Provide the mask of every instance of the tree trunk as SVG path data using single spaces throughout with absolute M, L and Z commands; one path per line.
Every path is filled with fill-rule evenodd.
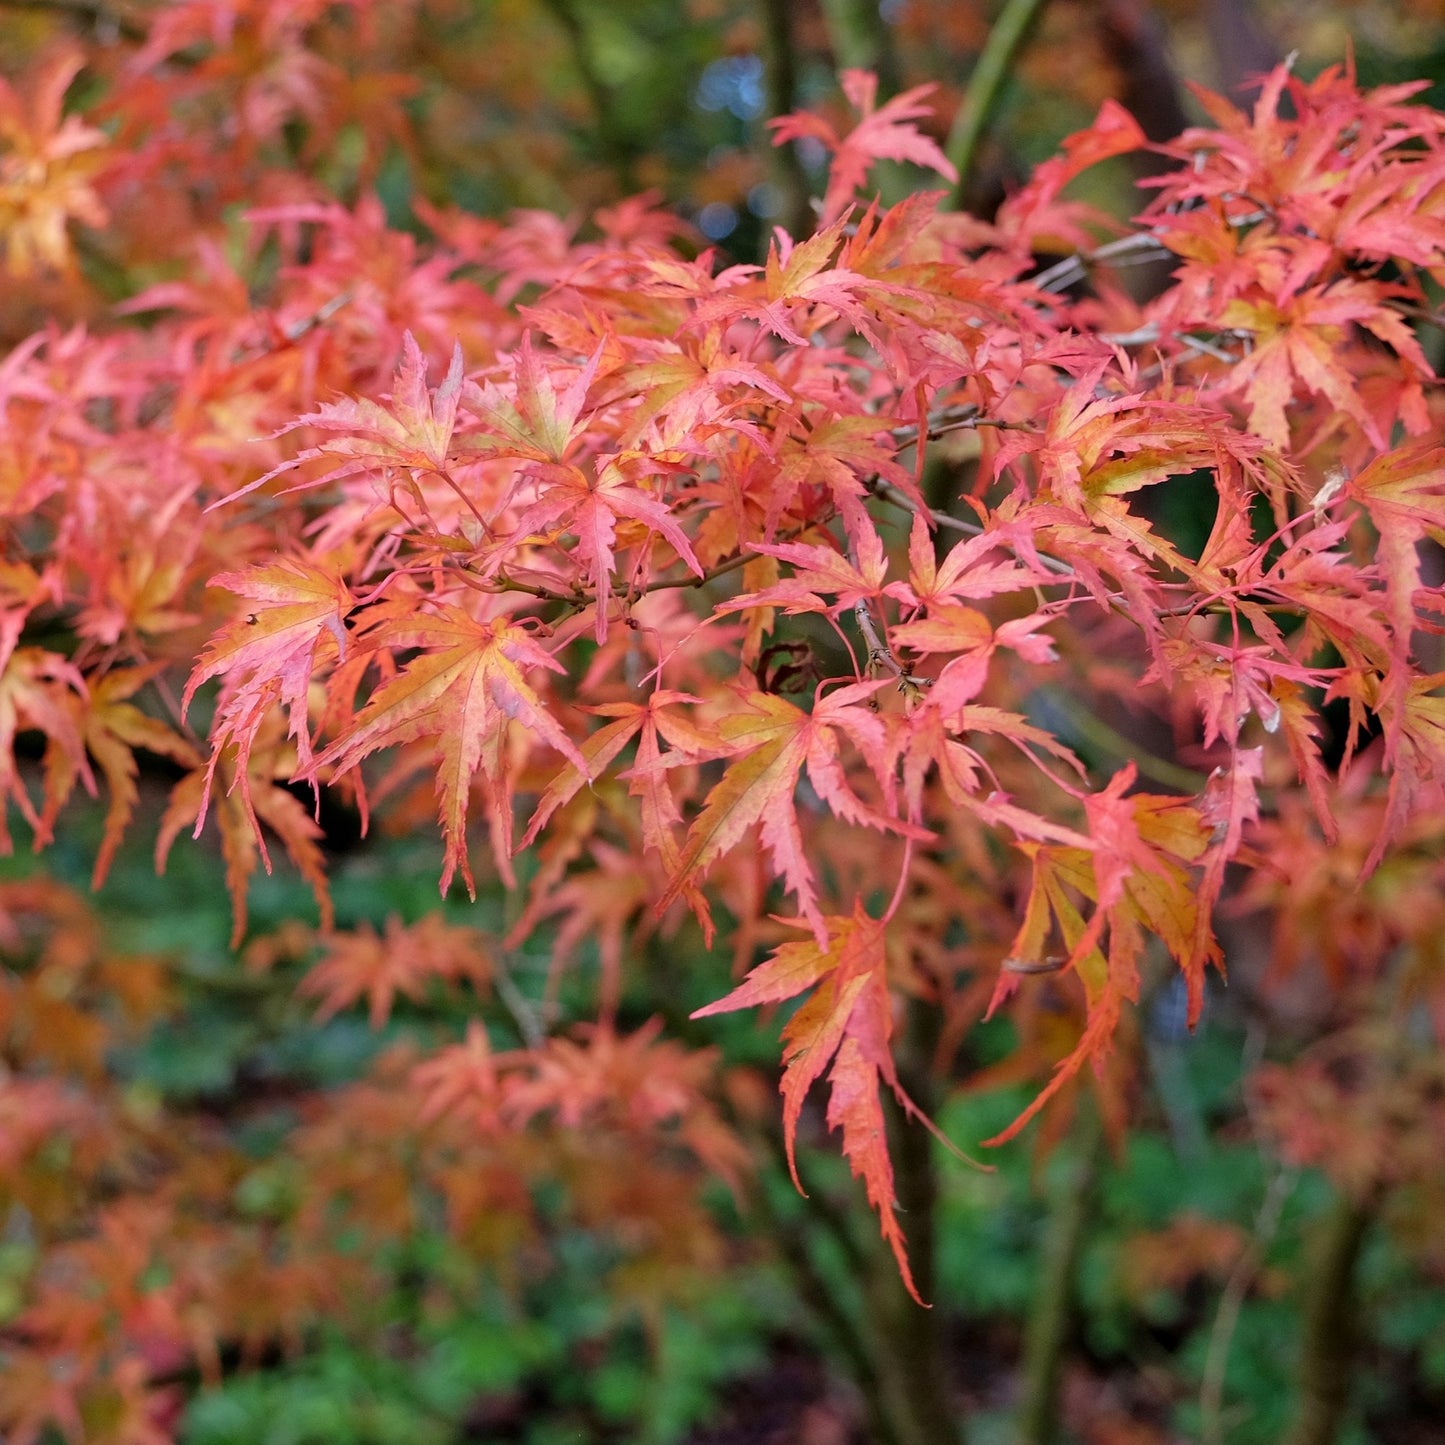
M 1348 1404 L 1355 1339 L 1355 1297 L 1356 1271 L 1362 1248 L 1379 1204 L 1373 1194 L 1359 1201 L 1341 1193 L 1322 1225 L 1303 1313 L 1300 1352 L 1296 1381 L 1295 1417 L 1282 1445 L 1334 1445 Z
M 767 113 L 771 117 L 780 117 L 797 109 L 797 46 L 790 0 L 761 0 L 761 15 L 765 32 Z M 809 181 L 792 142 L 779 146 L 768 146 L 770 176 L 779 196 L 778 220 L 794 238 L 801 239 L 812 233 L 816 219 L 810 203 Z

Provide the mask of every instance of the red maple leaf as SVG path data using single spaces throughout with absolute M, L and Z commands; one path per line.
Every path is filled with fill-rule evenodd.
M 936 88 L 932 83 L 905 91 L 876 109 L 877 77 L 873 73 L 855 69 L 842 72 L 839 82 L 860 120 L 841 138 L 833 126 L 819 116 L 801 112 L 769 121 L 775 146 L 806 137 L 820 142 L 834 153 L 822 214 L 823 224 L 830 224 L 841 215 L 865 181 L 874 161 L 885 159 L 909 162 L 936 171 L 955 183 L 958 172 L 934 141 L 921 133 L 914 122 L 932 113 L 921 101 Z
M 299 559 L 284 559 L 276 563 L 213 577 L 210 585 L 230 590 L 250 604 L 249 610 L 214 636 L 191 673 L 182 698 L 183 715 L 199 687 L 210 678 L 224 674 L 227 683 L 211 730 L 216 751 L 233 742 L 244 770 L 251 745 L 268 709 L 278 701 L 288 712 L 288 735 L 296 741 L 301 771 L 311 767 L 312 744 L 308 721 L 308 690 L 321 656 L 345 659 L 347 638 L 345 619 L 354 603 L 348 586 L 334 567 Z

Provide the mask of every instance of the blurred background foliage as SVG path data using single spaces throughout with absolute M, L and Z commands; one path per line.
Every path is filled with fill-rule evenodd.
M 159 879 L 137 829 L 100 894 L 85 897 L 101 823 L 69 827 L 42 860 L 7 859 L 0 1029 L 7 1069 L 35 1063 L 71 1088 L 63 1110 L 4 1121 L 0 1177 L 0 1328 L 19 1310 L 39 1255 L 35 1218 L 76 1231 L 99 1203 L 133 1195 L 136 1238 L 155 1228 L 143 1200 L 166 1197 L 181 1242 L 230 1253 L 206 1266 L 230 1294 L 190 1301 L 201 1366 L 175 1360 L 173 1430 L 194 1445 L 425 1445 L 476 1440 L 930 1445 L 948 1433 L 898 1399 L 917 1328 L 841 1159 L 825 1146 L 805 1150 L 801 1198 L 776 1151 L 771 1038 L 748 1017 L 686 1021 L 729 985 L 731 969 L 687 931 L 632 962 L 619 1024 L 718 1048 L 717 1108 L 750 1144 L 752 1161 L 731 1191 L 688 1150 L 613 1122 L 551 1120 L 482 1158 L 396 1114 L 388 1079 L 481 1016 L 497 1050 L 587 1010 L 598 961 L 593 944 L 552 1000 L 548 931 L 507 954 L 504 986 L 399 997 L 382 1027 L 370 1027 L 366 999 L 323 1010 L 296 989 L 318 956 L 301 883 L 279 874 L 255 889 L 251 948 L 234 956 L 219 859 L 181 846 Z M 1381 1107 L 1428 1157 L 1358 1196 L 1339 1152 L 1290 1163 L 1268 1087 L 1267 1063 L 1305 1055 L 1354 1003 L 1323 1004 L 1308 975 L 1266 997 L 1249 986 L 1258 931 L 1237 920 L 1238 987 L 1217 993 L 1192 1037 L 1171 989 L 1148 1001 L 1135 1042 L 1127 1132 L 1076 1094 L 979 1172 L 938 1151 L 933 1216 L 904 1222 L 937 1238 L 930 1345 L 942 1349 L 941 1393 L 975 1445 L 1070 1440 L 1099 1445 L 1269 1445 L 1286 1437 L 1311 1283 L 1328 1264 L 1333 1229 L 1353 1227 L 1357 1381 L 1332 1426 L 1340 1445 L 1424 1445 L 1445 1440 L 1445 1188 L 1427 1142 L 1440 1122 L 1440 1082 L 1427 1063 Z M 181 34 L 166 56 L 197 83 L 157 124 L 236 140 L 204 186 L 168 186 L 164 171 L 111 179 L 111 225 L 82 234 L 76 270 L 3 288 L 0 336 L 13 341 L 44 320 L 97 319 L 107 302 L 174 274 L 198 233 L 235 237 L 244 205 L 377 192 L 393 225 L 457 238 L 516 208 L 541 208 L 584 230 L 599 207 L 652 188 L 728 260 L 758 260 L 772 224 L 807 225 L 807 195 L 822 190 L 823 156 L 769 147 L 765 119 L 792 108 L 836 109 L 839 66 L 875 68 L 886 92 L 932 82 L 941 141 L 1002 8 L 979 0 L 381 0 L 351 5 L 234 4 L 231 44 Z M 1122 98 L 1160 139 L 1196 113 L 1184 80 L 1233 92 L 1289 52 L 1306 74 L 1351 52 L 1365 84 L 1422 78 L 1445 100 L 1445 4 L 1437 0 L 1052 0 L 1037 11 L 990 111 L 966 200 L 984 214 L 1109 97 Z M 21 77 L 68 37 L 97 47 L 66 102 L 77 106 L 147 82 L 134 49 L 166 6 L 103 0 L 0 0 L 0 75 Z M 434 842 L 399 834 L 365 841 L 332 836 L 340 923 L 414 927 L 437 915 Z M 1011 1023 L 998 1020 L 936 1047 L 993 1085 L 939 1100 L 941 1126 L 960 1141 L 996 1133 L 1030 1097 Z M 291 1337 L 218 1333 L 210 1314 L 293 1289 Z M 450 926 L 503 935 L 518 907 L 499 892 L 439 913 Z M 1321 1116 L 1363 1096 L 1345 1059 L 1321 1064 Z M 1119 167 L 1094 201 L 1126 215 L 1135 177 Z M 126 1381 L 118 1379 L 112 1415 L 82 1422 L 95 1439 L 124 1417 Z M 306 1249 L 324 1238 L 326 1279 L 305 1278 Z M 1031 1037 L 1048 1038 L 1047 989 Z M 822 1116 L 807 1116 L 804 1135 L 823 1144 Z
M 737 1191 L 657 1155 L 657 1139 L 544 1126 L 484 1158 L 422 1133 L 399 1081 L 409 1058 L 453 1038 L 480 1015 L 498 1049 L 521 1042 L 543 1007 L 546 934 L 508 955 L 511 1000 L 454 992 L 399 1000 L 383 1028 L 369 1027 L 363 1002 L 322 1021 L 298 987 L 316 951 L 293 921 L 309 908 L 303 886 L 279 873 L 254 889 L 253 945 L 235 957 L 219 859 L 186 848 L 159 879 L 141 848 L 127 849 L 99 896 L 84 896 L 99 818 L 34 861 L 6 862 L 0 908 L 21 930 L 5 944 L 0 1027 L 8 1059 L 33 1061 L 37 1015 L 27 982 L 52 995 L 42 1048 L 50 1067 L 108 1119 L 102 1144 L 71 1113 L 0 1188 L 8 1222 L 0 1246 L 0 1328 L 20 1307 L 53 1211 L 75 1230 L 97 1206 L 165 1200 L 164 1230 L 191 1253 L 161 1256 L 218 1281 L 204 1302 L 219 1326 L 215 1359 L 158 1371 L 175 1391 L 175 1437 L 199 1445 L 445 1445 L 464 1442 L 858 1442 L 921 1439 L 888 1405 L 902 1299 L 871 1219 L 816 1110 L 803 1119 L 802 1198 L 778 1155 L 770 1094 L 776 1035 L 736 1015 L 689 1026 L 685 1013 L 726 989 L 729 966 L 693 941 L 633 972 L 618 1024 L 624 1033 L 661 1014 L 669 1031 L 719 1048 L 729 1067 L 720 1098 L 754 1157 Z M 1192 1037 L 1167 992 L 1145 1012 L 1127 1134 L 1106 1139 L 1085 1096 L 1066 1101 L 1036 1137 L 990 1153 L 988 1173 L 936 1152 L 934 1305 L 949 1399 L 971 1442 L 1278 1442 L 1293 1413 L 1302 1298 L 1341 1193 L 1326 1169 L 1286 1163 L 1248 1080 L 1264 1058 L 1295 1056 L 1316 1030 L 1276 1000 L 1267 1010 L 1219 989 Z M 1360 1346 L 1355 1387 L 1335 1437 L 1344 1444 L 1437 1442 L 1445 1387 L 1445 1281 L 1429 1174 L 1400 1183 L 1363 1248 L 1352 1303 Z M 505 924 L 505 898 L 438 907 L 432 843 L 392 837 L 338 859 L 335 892 L 342 926 L 433 919 L 489 932 Z M 938 1120 L 950 1138 L 973 1142 L 1005 1127 L 1034 1092 L 1025 1079 L 947 1096 Z M 1028 1422 L 1030 1334 L 1059 1308 L 1057 1419 Z M 1002 1020 L 974 1030 L 963 1045 L 971 1066 L 986 1071 L 1016 1053 L 1014 1026 Z M 586 1016 L 595 954 L 586 950 L 559 1013 Z M 255 1338 L 236 1332 L 254 1294 Z M 0 1121 L 14 1166 L 15 1121 Z M 134 1243 L 111 1233 L 101 1252 Z M 46 1205 L 46 1179 L 65 1197 Z
M 174 133 L 172 164 L 110 177 L 103 195 L 111 223 L 86 237 L 82 261 L 96 290 L 56 279 L 0 305 L 5 332 L 21 335 L 39 316 L 86 309 L 172 270 L 196 237 L 247 207 L 325 193 L 349 202 L 375 187 L 393 223 L 454 233 L 464 219 L 540 207 L 581 228 L 600 206 L 652 189 L 730 259 L 757 260 L 773 223 L 804 229 L 808 194 L 820 192 L 825 158 L 819 149 L 775 152 L 768 142 L 767 118 L 798 108 L 844 113 L 835 75 L 845 65 L 877 70 L 883 96 L 914 84 L 934 84 L 940 141 L 965 95 L 994 21 L 1007 12 L 1027 12 L 1031 24 L 1006 70 L 966 199 L 985 212 L 1112 95 L 1131 107 L 1154 139 L 1175 135 L 1195 109 L 1185 87 L 1194 82 L 1232 93 L 1290 53 L 1305 74 L 1352 54 L 1364 84 L 1427 78 L 1437 89 L 1445 63 L 1445 6 L 1437 0 L 937 0 L 388 0 L 329 5 L 313 0 L 244 0 L 212 6 L 215 27 L 175 27 L 168 44 L 155 43 L 155 17 L 175 8 L 149 0 L 7 0 L 0 32 L 0 75 L 23 75 L 66 35 L 96 43 L 90 66 L 67 98 L 72 107 L 108 94 L 111 113 L 141 114 Z M 189 79 L 176 100 L 148 97 L 155 76 L 135 67 L 133 39 L 151 33 L 147 64 L 179 67 Z M 202 136 L 228 137 L 203 188 L 181 183 L 181 167 Z M 1133 177 L 1120 170 L 1112 208 L 1130 210 Z

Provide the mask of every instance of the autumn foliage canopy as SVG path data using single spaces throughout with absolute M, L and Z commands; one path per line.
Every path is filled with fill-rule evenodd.
M 1340 975 L 1371 971 L 1395 942 L 1348 915 L 1348 891 L 1375 876 L 1426 897 L 1438 879 L 1445 741 L 1438 542 L 1445 541 L 1444 397 L 1423 343 L 1445 280 L 1445 119 L 1400 87 L 1362 93 L 1348 69 L 1267 77 L 1251 110 L 1201 94 L 1208 121 L 1169 144 L 1127 228 L 1075 200 L 1070 183 L 1103 161 L 1157 149 L 1113 102 L 984 221 L 940 207 L 942 188 L 876 201 L 875 164 L 905 161 L 954 181 L 924 92 L 878 102 L 871 75 L 842 76 L 848 111 L 775 120 L 780 145 L 806 136 L 830 154 L 814 233 L 773 235 L 763 265 L 725 264 L 647 196 L 570 223 L 536 211 L 497 221 L 423 207 L 426 236 L 395 228 L 369 192 L 345 203 L 265 165 L 300 96 L 386 120 L 376 96 L 235 72 L 199 1 L 170 9 L 88 112 L 64 104 L 81 59 L 61 54 L 25 91 L 0 89 L 0 256 L 10 285 L 75 278 L 75 245 L 107 224 L 143 254 L 147 195 L 169 186 L 196 212 L 187 255 L 86 323 L 42 327 L 0 359 L 0 788 L 37 848 L 49 845 L 82 792 L 105 800 L 96 884 L 144 815 L 140 761 L 169 763 L 155 861 L 213 835 L 224 852 L 238 946 L 256 962 L 311 949 L 303 991 L 328 1013 L 361 1004 L 374 1024 L 436 982 L 488 990 L 508 948 L 550 936 L 555 988 L 589 941 L 600 962 L 592 1022 L 498 1051 L 484 1029 L 394 1070 L 337 1130 L 396 1115 L 497 1161 L 541 1118 L 660 1130 L 709 1172 L 742 1169 L 742 1152 L 710 1100 L 711 1058 L 616 1021 L 629 968 L 698 934 L 734 957 L 739 983 L 699 1014 L 789 1005 L 781 1064 L 782 1130 L 790 1146 L 814 1091 L 908 1279 L 882 1102 L 891 1091 L 913 1115 L 890 1048 L 905 999 L 941 1012 L 946 1043 L 986 1010 L 1027 1010 L 1042 977 L 1078 1002 L 1072 1041 L 1043 1060 L 1036 1100 L 1001 1140 L 1106 1060 L 1149 979 L 1177 970 L 1194 1022 L 1225 959 L 1216 932 L 1221 904 L 1269 904 L 1281 968 L 1313 949 Z M 382 934 L 333 929 L 319 796 L 388 831 L 436 828 L 440 890 L 500 882 L 520 893 L 504 936 L 431 922 Z M 76 1420 L 86 1375 L 38 1389 L 47 1356 L 87 1327 L 41 1298 L 24 1322 L 32 1384 L 0 1398 L 8 1439 Z M 72 1003 L 96 986 L 98 947 L 66 900 L 35 885 L 9 885 L 7 936 L 68 938 Z M 280 943 L 247 932 L 248 886 L 270 867 L 299 869 L 315 893 L 317 929 Z M 102 1127 L 47 1076 L 35 1041 L 5 1083 L 6 1110 L 86 1140 Z M 158 1338 L 204 1358 L 226 1311 L 197 1297 L 153 1319 L 127 1388 L 142 1401 Z M 244 223 L 206 225 L 207 186 L 246 186 Z M 304 5 L 256 5 L 247 24 L 305 27 Z M 201 115 L 228 96 L 225 175 Z M 1095 747 L 1082 716 L 1138 743 L 1137 759 Z M 1140 258 L 1167 278 L 1143 301 L 1123 285 Z M 41 1004 L 7 982 L 4 1027 Z M 299 1264 L 277 1289 L 320 1298 Z M 40 1143 L 6 1126 L 10 1165 Z M 305 114 L 321 138 L 348 117 Z M 1204 525 L 1176 526 L 1182 495 Z

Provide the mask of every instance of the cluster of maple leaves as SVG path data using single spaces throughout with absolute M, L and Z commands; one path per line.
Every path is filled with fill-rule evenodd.
M 0 1416 L 6 1439 L 26 1445 L 59 1430 L 65 1439 L 153 1445 L 173 1439 L 188 1378 L 219 1382 L 229 1360 L 253 1364 L 278 1346 L 296 1354 L 323 1320 L 359 1319 L 387 1289 L 387 1249 L 417 1231 L 423 1213 L 439 1213 L 462 1256 L 508 1279 L 521 1273 L 558 1224 L 537 1201 L 540 1186 L 562 1184 L 573 1227 L 624 1230 L 633 1246 L 611 1267 L 611 1292 L 646 1309 L 658 1288 L 630 1264 L 642 1254 L 660 1275 L 696 1273 L 720 1248 L 701 1200 L 709 1178 L 737 1184 L 747 1153 L 712 1101 L 716 1057 L 658 1038 L 658 1029 L 544 1040 L 535 1048 L 493 1053 L 479 1024 L 459 1043 L 426 1060 L 407 1048 L 389 1050 L 366 1080 L 299 1097 L 283 1155 L 260 1158 L 203 1111 L 165 1108 L 153 1092 L 116 1083 L 107 1056 L 181 1014 L 181 988 L 169 960 L 117 950 L 85 898 L 45 878 L 0 885 L 7 969 L 0 981 L 0 1032 L 8 1070 L 0 1096 L 0 1204 L 36 1245 L 42 1260 L 0 1343 Z M 335 939 L 303 981 L 302 995 L 320 998 L 323 1017 L 355 998 L 354 955 L 385 946 L 392 977 L 423 960 L 430 978 L 463 977 L 481 995 L 490 985 L 487 941 L 472 930 L 429 917 L 415 925 Z M 245 959 L 254 977 L 310 948 L 300 925 L 256 941 Z M 372 1017 L 384 1015 L 390 985 L 373 976 Z
M 857 124 L 844 134 L 807 115 L 775 122 L 780 142 L 806 135 L 833 153 L 816 232 L 774 236 L 765 265 L 720 266 L 646 197 L 597 213 L 585 231 L 539 212 L 496 221 L 425 209 L 431 242 L 390 226 L 376 199 L 345 205 L 313 189 L 254 204 L 240 238 L 201 234 L 189 269 L 130 296 L 95 326 L 40 330 L 0 360 L 0 790 L 43 848 L 77 789 L 108 798 L 98 885 L 139 807 L 139 750 L 179 768 L 158 828 L 159 866 L 183 832 L 219 831 L 241 944 L 249 879 L 277 840 L 317 893 L 323 933 L 333 925 L 314 789 L 398 828 L 440 821 L 442 891 L 481 866 L 526 899 L 507 938 L 333 936 L 306 987 L 331 1011 L 364 1000 L 379 1023 L 398 993 L 486 974 L 485 957 L 553 926 L 555 970 L 597 941 L 601 1022 L 586 1037 L 493 1056 L 483 1031 L 416 1067 L 424 1110 L 491 1132 L 550 1110 L 584 1121 L 593 1089 L 620 1089 L 652 1121 L 701 1120 L 687 1147 L 715 1168 L 739 1163 L 684 1057 L 614 1026 L 623 976 L 649 935 L 723 934 L 747 978 L 702 1013 L 802 1000 L 784 1028 L 783 1120 L 789 1151 L 815 1084 L 908 1280 L 880 1094 L 904 1096 L 891 1049 L 900 998 L 914 996 L 958 1019 L 1005 1006 L 1035 973 L 1075 977 L 1082 1026 L 1016 1129 L 1109 1045 L 1166 953 L 1198 1017 L 1208 968 L 1224 964 L 1213 921 L 1231 866 L 1297 952 L 1319 917 L 1291 903 L 1293 880 L 1318 875 L 1323 901 L 1388 868 L 1434 888 L 1445 746 L 1437 543 L 1445 539 L 1440 389 L 1424 347 L 1445 273 L 1445 119 L 1399 87 L 1364 93 L 1338 68 L 1305 83 L 1280 69 L 1248 113 L 1203 94 L 1209 122 L 1179 137 L 1141 215 L 1119 229 L 1065 194 L 1083 170 L 1146 146 L 1137 125 L 1112 103 L 987 221 L 942 211 L 932 190 L 885 209 L 866 196 L 871 166 L 882 157 L 952 171 L 926 133 L 921 90 L 878 104 L 871 76 L 843 77 Z M 0 94 L 0 246 L 11 275 L 69 265 L 74 224 L 95 225 L 143 167 L 184 166 L 131 94 L 126 147 L 60 104 L 79 61 L 62 58 L 42 79 L 34 108 Z M 1108 709 L 1183 762 L 1092 756 L 1069 710 Z M 152 74 L 212 36 L 200 3 L 175 7 L 141 51 Z M 1203 482 L 1213 514 L 1202 548 L 1171 535 L 1160 500 Z M 1400 938 L 1377 920 L 1316 941 L 1355 969 Z M 1173 279 L 1150 301 L 1134 301 L 1119 280 L 1137 259 L 1167 262 Z M 281 103 L 243 118 L 248 135 L 285 125 Z M 44 740 L 37 768 L 16 755 L 23 734 Z

